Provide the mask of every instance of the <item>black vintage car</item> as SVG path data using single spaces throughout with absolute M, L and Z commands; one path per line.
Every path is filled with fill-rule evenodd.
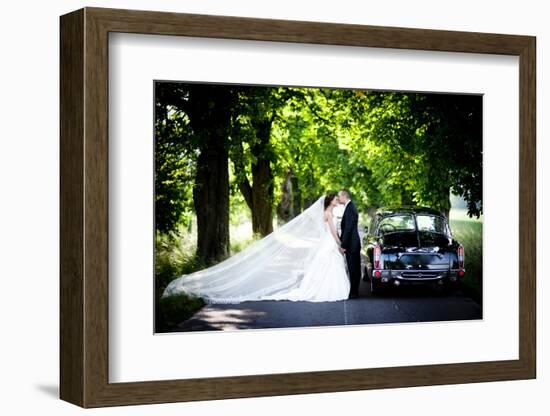
M 445 291 L 454 283 L 459 281 L 465 275 L 464 260 L 464 247 L 457 241 L 453 239 L 447 219 L 434 209 L 423 207 L 402 207 L 382 208 L 377 210 L 364 236 L 364 250 L 366 257 L 364 280 L 370 281 L 370 287 L 372 294 L 377 293 L 382 287 L 397 286 L 404 284 L 436 284 L 442 287 Z

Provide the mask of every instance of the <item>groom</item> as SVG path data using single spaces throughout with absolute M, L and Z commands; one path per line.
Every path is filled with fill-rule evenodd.
M 358 230 L 358 213 L 356 208 L 351 199 L 351 193 L 346 189 L 341 189 L 338 194 L 340 203 L 344 205 L 344 211 L 341 222 L 341 251 L 346 257 L 350 279 L 350 291 L 349 298 L 354 298 L 358 297 L 359 286 L 361 275 L 361 259 L 360 255 L 361 245 Z

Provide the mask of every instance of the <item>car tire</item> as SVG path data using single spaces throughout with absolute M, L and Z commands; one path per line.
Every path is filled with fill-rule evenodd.
M 363 278 L 362 278 L 364 282 L 369 282 L 371 279 L 370 273 L 369 272 L 368 265 L 365 265 L 364 267 L 364 271 Z
M 381 291 L 381 285 L 374 280 L 376 279 L 370 278 L 370 292 L 372 295 L 376 295 L 380 293 Z

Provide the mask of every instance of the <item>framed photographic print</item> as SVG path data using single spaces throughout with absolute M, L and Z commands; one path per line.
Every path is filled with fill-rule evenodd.
M 524 379 L 536 377 L 535 275 L 535 37 L 523 36 L 93 8 L 86 8 L 61 16 L 60 317 L 60 398 L 83 407 L 92 407 Z

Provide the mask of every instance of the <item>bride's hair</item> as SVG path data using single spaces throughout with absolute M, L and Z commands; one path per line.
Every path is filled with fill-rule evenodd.
M 325 195 L 324 204 L 324 209 L 326 210 L 337 195 L 337 193 L 335 192 L 330 192 Z

